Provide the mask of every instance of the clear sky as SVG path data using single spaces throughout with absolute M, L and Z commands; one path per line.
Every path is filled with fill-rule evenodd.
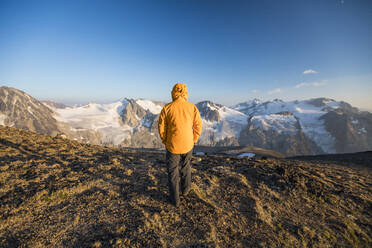
M 236 1 L 209 0 L 187 1 L 135 1 L 79 0 L 67 1 L 40 0 L 34 1 L 0 0 L 0 84 L 21 89 L 39 99 L 50 99 L 66 103 L 109 102 L 124 97 L 170 101 L 170 90 L 175 82 L 185 82 L 189 87 L 190 101 L 195 103 L 202 100 L 211 100 L 222 104 L 231 105 L 255 98 L 266 100 L 277 98 L 285 100 L 304 99 L 323 96 L 346 101 L 358 107 L 372 110 L 372 1 L 350 0 Z

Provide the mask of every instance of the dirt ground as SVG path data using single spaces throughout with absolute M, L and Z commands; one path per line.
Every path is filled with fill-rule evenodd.
M 167 174 L 162 153 L 124 150 L 84 144 L 57 137 L 51 137 L 7 127 L 0 126 L 0 247 L 372 247 L 372 180 L 371 165 L 372 153 L 365 153 L 361 156 L 347 155 L 330 159 L 326 157 L 279 159 L 255 159 L 210 155 L 193 157 L 192 190 L 186 197 L 182 196 L 180 208 L 173 207 L 168 201 Z

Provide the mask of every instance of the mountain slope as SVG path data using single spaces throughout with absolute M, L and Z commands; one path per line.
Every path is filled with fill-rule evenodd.
M 251 108 L 243 109 L 240 110 L 250 116 L 261 116 L 264 121 L 271 118 L 271 116 L 280 113 L 292 113 L 294 117 L 298 120 L 299 127 L 306 137 L 313 141 L 321 148 L 323 152 L 332 153 L 337 152 L 334 148 L 334 137 L 325 129 L 324 124 L 319 118 L 323 115 L 327 113 L 327 108 L 338 108 L 339 103 L 335 101 L 327 99 L 323 100 L 320 105 L 312 100 L 304 101 L 285 102 L 280 100 L 276 100 L 259 104 Z M 269 128 L 274 130 L 275 128 Z
M 196 105 L 200 112 L 203 122 L 203 127 L 202 134 L 200 138 L 199 144 L 204 145 L 214 145 L 221 146 L 238 145 L 237 139 L 240 132 L 247 123 L 247 116 L 243 113 L 225 106 L 208 101 L 204 101 L 196 104 Z
M 324 152 L 319 148 L 315 142 L 308 138 L 302 130 L 302 128 L 299 119 L 290 112 L 280 112 L 280 113 L 265 115 L 254 115 L 249 119 L 248 124 L 240 134 L 239 139 L 239 144 L 252 145 L 259 147 L 263 147 L 266 149 L 270 149 L 278 151 L 288 155 L 292 155 L 301 154 L 305 155 L 310 154 L 320 154 Z
M 80 130 L 74 129 L 67 123 L 59 122 L 56 117 L 55 114 L 50 105 L 46 105 L 22 91 L 13 88 L 2 86 L 0 89 L 0 125 L 11 126 L 18 128 L 37 132 L 43 134 L 55 135 L 62 134 L 70 138 L 70 139 L 82 141 L 95 144 L 100 144 L 99 140 L 101 139 L 100 134 L 91 129 L 86 129 Z M 63 107 L 63 105 L 54 103 L 53 106 Z M 51 104 L 49 101 L 47 104 Z
M 372 114 L 367 112 L 362 112 L 348 104 L 344 102 L 338 102 L 331 99 L 323 98 L 310 99 L 310 100 L 286 102 L 280 100 L 276 100 L 262 103 L 256 100 L 255 101 L 239 104 L 233 107 L 249 116 L 248 124 L 239 136 L 239 143 L 242 145 L 249 145 L 260 146 L 267 149 L 273 149 L 288 155 L 305 154 L 336 153 L 352 152 L 372 150 L 372 136 L 367 134 L 372 132 Z
M 87 105 L 78 107 L 54 108 L 54 116 L 60 123 L 66 123 L 71 126 L 74 131 L 92 130 L 101 134 L 101 138 L 100 143 L 106 144 L 104 143 L 118 144 L 125 138 L 130 136 L 130 128 L 121 125 L 121 120 L 120 113 L 127 103 L 126 101 L 121 101 L 110 104 L 99 104 L 91 103 Z
M 372 243 L 372 189 L 371 166 L 366 166 L 372 159 L 371 152 L 358 157 L 367 159 L 354 164 L 352 159 L 345 165 L 347 155 L 339 155 L 341 163 L 334 159 L 326 161 L 317 156 L 317 161 L 301 160 L 270 159 L 266 160 L 215 156 L 193 157 L 193 190 L 186 196 L 182 197 L 179 210 L 173 207 L 167 202 L 167 177 L 163 154 L 128 151 L 85 144 L 57 137 L 51 137 L 0 125 L 0 247 L 7 247 L 93 247 L 295 247 L 370 247 Z
M 0 89 L 0 125 L 13 126 L 19 128 L 33 131 L 44 134 L 56 134 L 59 130 L 57 122 L 53 117 L 53 113 L 51 110 L 35 99 L 22 91 L 13 88 L 2 86 Z
M 372 114 L 368 112 L 359 111 L 359 110 L 346 103 L 342 102 L 339 108 L 335 110 L 330 111 L 326 114 L 319 118 L 324 121 L 326 130 L 335 138 L 335 148 L 338 153 L 355 152 L 366 150 L 372 150 Z
M 54 113 L 54 116 L 59 122 L 69 124 L 75 131 L 88 130 L 93 130 L 101 134 L 100 144 L 111 145 L 117 146 L 121 145 L 133 147 L 161 147 L 161 141 L 157 131 L 157 115 L 159 114 L 164 103 L 151 101 L 142 99 L 135 100 L 131 99 L 123 99 L 112 103 L 104 104 L 88 103 L 90 104 L 76 107 L 56 108 L 51 107 Z

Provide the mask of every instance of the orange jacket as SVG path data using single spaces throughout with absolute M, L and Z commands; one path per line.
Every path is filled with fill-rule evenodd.
M 189 152 L 200 137 L 202 129 L 202 122 L 199 111 L 195 105 L 187 101 L 188 95 L 186 84 L 177 83 L 173 88 L 172 93 L 172 102 L 164 106 L 160 114 L 158 128 L 161 140 L 169 152 L 176 154 L 183 154 Z

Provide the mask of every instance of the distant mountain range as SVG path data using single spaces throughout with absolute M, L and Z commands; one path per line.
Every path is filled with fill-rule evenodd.
M 249 145 L 277 151 L 287 155 L 308 155 L 315 154 L 356 152 L 368 150 L 372 150 L 372 114 L 358 109 L 345 102 L 324 98 L 317 98 L 308 100 L 287 102 L 278 100 L 263 102 L 257 99 L 245 102 L 229 107 L 209 101 L 200 102 L 196 104 L 202 116 L 203 122 L 203 131 L 199 145 L 221 146 Z M 0 90 L 0 125 L 12 126 L 50 135 L 62 134 L 69 138 L 83 142 L 97 144 L 120 146 L 159 148 L 163 147 L 157 131 L 158 115 L 165 103 L 143 99 L 130 99 L 124 98 L 109 104 L 103 104 L 91 103 L 84 106 L 69 107 L 65 105 L 49 101 L 41 102 L 20 90 L 2 86 Z

